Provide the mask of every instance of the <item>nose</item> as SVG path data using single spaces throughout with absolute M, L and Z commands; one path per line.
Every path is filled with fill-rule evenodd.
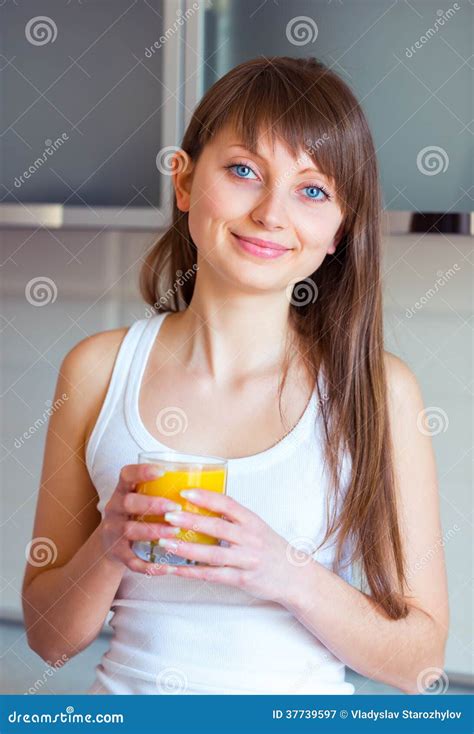
M 285 229 L 287 226 L 286 214 L 284 205 L 278 196 L 274 191 L 268 190 L 263 196 L 256 207 L 252 211 L 251 216 L 253 220 L 269 231 L 277 231 Z

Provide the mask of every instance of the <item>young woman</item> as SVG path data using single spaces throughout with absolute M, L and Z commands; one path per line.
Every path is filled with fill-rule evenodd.
M 86 337 L 66 355 L 60 370 L 56 394 L 68 393 L 68 400 L 50 419 L 34 533 L 53 542 L 58 554 L 50 566 L 27 565 L 22 593 L 30 646 L 45 659 L 75 655 L 95 640 L 111 608 L 114 636 L 97 669 L 90 693 L 353 693 L 354 686 L 345 681 L 345 664 L 362 674 L 409 692 L 421 691 L 421 681 L 441 675 L 449 620 L 434 457 L 428 432 L 419 428 L 424 409 L 418 381 L 404 362 L 383 348 L 380 261 L 380 195 L 374 146 L 364 114 L 346 83 L 317 60 L 276 57 L 243 62 L 214 84 L 199 104 L 173 160 L 174 205 L 171 226 L 151 250 L 143 266 L 140 289 L 153 314 L 126 327 Z M 134 493 L 136 483 L 149 477 L 150 466 L 136 464 L 138 451 L 167 449 L 228 458 L 227 497 L 201 490 L 192 502 L 223 517 L 200 517 L 185 511 L 173 513 L 165 524 L 135 522 L 136 513 L 161 514 L 169 508 L 164 500 Z M 149 564 L 134 555 L 130 544 L 137 539 L 173 540 L 175 528 L 194 528 L 225 541 L 216 547 L 182 542 L 172 551 L 203 566 Z M 182 431 L 165 422 L 182 417 Z M 354 569 L 360 570 L 360 589 L 354 584 Z M 434 547 L 428 563 L 419 562 Z

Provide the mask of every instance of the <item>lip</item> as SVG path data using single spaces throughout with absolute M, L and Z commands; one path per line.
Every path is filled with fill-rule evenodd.
M 274 242 L 252 237 L 246 237 L 238 235 L 234 233 L 239 238 L 258 246 L 276 250 L 284 250 L 291 249 L 279 244 Z
M 268 259 L 278 257 L 283 255 L 291 249 L 270 241 L 263 240 L 258 238 L 252 238 L 242 237 L 234 233 L 232 233 L 241 247 L 248 252 L 259 257 Z

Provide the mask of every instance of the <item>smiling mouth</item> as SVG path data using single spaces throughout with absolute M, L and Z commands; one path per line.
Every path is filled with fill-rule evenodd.
M 268 261 L 266 262 L 276 261 L 283 257 L 291 251 L 291 248 L 286 248 L 282 246 L 275 247 L 267 246 L 263 246 L 233 233 L 231 233 L 240 250 L 244 251 L 254 259 L 254 261 Z
M 256 238 L 248 238 L 241 236 L 236 233 L 232 232 L 233 235 L 238 239 L 254 247 L 260 248 L 263 250 L 267 250 L 275 252 L 285 252 L 292 249 L 284 246 L 277 243 L 267 242 L 262 240 L 260 241 Z

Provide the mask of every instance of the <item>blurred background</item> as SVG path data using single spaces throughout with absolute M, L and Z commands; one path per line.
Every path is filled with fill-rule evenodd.
M 317 56 L 351 85 L 368 116 L 377 148 L 384 196 L 383 270 L 386 347 L 407 362 L 421 383 L 426 410 L 423 424 L 432 437 L 438 467 L 443 533 L 439 548 L 427 548 L 420 565 L 444 549 L 448 568 L 451 623 L 442 693 L 473 692 L 472 525 L 472 425 L 473 407 L 472 268 L 474 177 L 473 165 L 473 4 L 467 0 L 455 2 L 360 0 L 337 1 L 214 0 L 208 3 L 185 0 L 42 0 L 3 0 L 0 4 L 0 128 L 1 406 L 0 693 L 81 693 L 92 681 L 94 668 L 108 644 L 109 625 L 91 646 L 54 673 L 27 645 L 22 622 L 20 591 L 35 509 L 47 426 L 59 365 L 70 348 L 89 334 L 126 325 L 150 313 L 138 294 L 137 278 L 145 253 L 169 222 L 170 154 L 178 145 L 198 99 L 217 78 L 241 61 L 261 55 Z M 358 693 L 400 692 L 347 671 Z

